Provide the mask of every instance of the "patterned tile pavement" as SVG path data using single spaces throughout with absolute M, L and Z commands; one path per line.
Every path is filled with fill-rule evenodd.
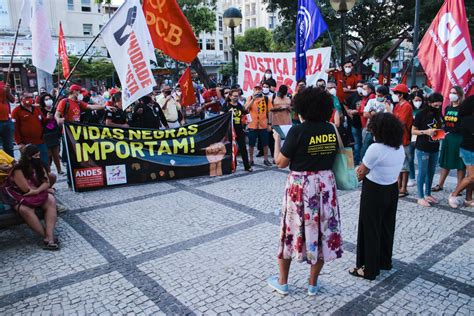
M 62 250 L 54 253 L 42 251 L 38 240 L 24 224 L 0 230 L 0 315 L 44 315 L 135 314 L 139 315 L 184 314 L 321 314 L 449 314 L 474 315 L 474 225 L 472 209 L 453 210 L 446 206 L 446 196 L 455 184 L 454 177 L 449 177 L 443 192 L 436 195 L 443 200 L 438 206 L 424 210 L 416 204 L 414 188 L 410 188 L 410 196 L 400 200 L 396 228 L 394 270 L 383 273 L 375 282 L 352 278 L 346 270 L 354 265 L 360 191 L 339 192 L 345 252 L 342 258 L 326 264 L 321 275 L 322 288 L 316 297 L 308 297 L 305 292 L 308 269 L 306 264 L 293 263 L 290 278 L 290 296 L 283 297 L 270 291 L 265 282 L 266 277 L 277 272 L 275 256 L 278 236 L 278 213 L 287 172 L 257 164 L 254 173 L 238 172 L 234 175 L 215 178 L 206 177 L 127 187 L 78 194 L 67 190 L 64 179 L 59 180 L 57 197 L 69 210 L 60 216 L 57 230 L 62 241 Z

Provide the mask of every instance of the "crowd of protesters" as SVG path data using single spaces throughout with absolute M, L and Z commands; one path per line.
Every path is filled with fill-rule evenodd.
M 333 179 L 325 172 L 332 168 L 322 162 L 334 156 L 336 149 L 321 154 L 321 146 L 301 142 L 313 132 L 332 134 L 328 129 L 335 129 L 342 144 L 353 148 L 354 161 L 360 180 L 364 180 L 359 229 L 358 258 L 356 267 L 350 271 L 353 275 L 373 279 L 381 269 L 391 266 L 391 249 L 393 242 L 394 209 L 399 198 L 409 195 L 407 187 L 416 186 L 419 206 L 429 207 L 440 202 L 431 193 L 444 190 L 444 183 L 450 170 L 456 169 L 458 181 L 456 189 L 447 197 L 450 207 L 473 206 L 472 195 L 474 154 L 473 131 L 473 97 L 465 99 L 462 89 L 453 86 L 449 96 L 449 105 L 442 111 L 445 98 L 436 91 L 428 95 L 414 85 L 410 90 L 404 83 L 391 88 L 385 84 L 377 86 L 363 80 L 355 72 L 353 63 L 349 61 L 340 69 L 328 69 L 329 81 L 320 79 L 310 88 L 303 79 L 298 82 L 294 90 L 284 85 L 278 86 L 269 69 L 264 73 L 261 82 L 254 86 L 251 95 L 245 96 L 239 86 L 225 86 L 213 83 L 206 89 L 195 85 L 196 93 L 195 115 L 200 119 L 208 119 L 229 111 L 233 112 L 233 124 L 244 169 L 251 173 L 257 157 L 262 157 L 264 166 L 290 167 L 294 180 L 307 177 L 319 183 L 326 183 L 326 189 L 331 188 Z M 59 174 L 68 173 L 62 136 L 63 123 L 69 121 L 126 128 L 131 127 L 157 129 L 176 128 L 187 123 L 186 108 L 181 107 L 181 86 L 162 85 L 126 108 L 122 107 L 121 91 L 117 88 L 102 89 L 98 87 L 85 89 L 77 84 L 71 84 L 58 96 L 60 86 L 49 93 L 43 88 L 36 95 L 24 93 L 15 98 L 9 87 L 0 81 L 0 138 L 2 143 L 0 179 L 20 192 L 13 206 L 33 229 L 45 237 L 45 249 L 58 249 L 59 245 L 57 238 L 51 235 L 50 226 L 54 224 L 51 208 L 54 204 L 49 197 L 38 205 L 48 211 L 48 222 L 43 231 L 31 213 L 32 207 L 24 204 L 27 199 L 21 200 L 21 195 L 36 193 L 41 186 L 54 199 L 52 186 L 56 178 L 50 169 L 53 162 Z M 311 273 L 309 290 L 314 293 L 318 275 L 323 263 L 319 259 L 338 257 L 343 250 L 333 247 L 338 242 L 332 241 L 330 252 L 314 249 L 310 252 L 296 253 L 297 257 L 317 265 Z M 297 250 L 300 244 L 282 244 L 280 248 L 280 278 L 268 280 L 275 287 L 286 279 L 293 248 Z M 382 221 L 388 221 L 390 227 L 374 236 L 371 220 L 364 224 L 367 217 L 373 217 L 378 211 Z M 366 258 L 375 244 L 386 248 L 386 252 L 374 254 L 381 257 L 382 266 L 375 265 Z M 313 187 L 303 188 L 290 181 L 286 191 L 292 188 L 320 196 L 321 192 Z M 438 162 L 441 169 L 439 181 L 434 187 L 432 183 Z M 20 162 L 16 163 L 13 150 L 15 142 L 21 152 Z M 37 155 L 44 169 L 43 175 L 35 164 Z M 286 138 L 282 130 L 283 126 L 292 127 Z M 321 247 L 320 233 L 312 243 Z M 375 195 L 380 199 L 380 209 L 370 204 L 376 202 Z M 464 191 L 466 197 L 465 202 L 460 196 Z M 337 223 L 339 214 L 332 215 Z M 393 149 L 397 154 L 388 155 Z M 284 238 L 296 238 L 292 235 Z

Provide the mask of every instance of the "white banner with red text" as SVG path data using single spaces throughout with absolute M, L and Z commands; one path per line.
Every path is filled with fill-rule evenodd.
M 142 9 L 139 0 L 129 0 L 122 5 L 103 29 L 102 36 L 114 64 L 122 86 L 122 103 L 124 110 L 132 103 L 142 97 L 152 92 L 153 88 L 156 84 L 150 66 L 150 61 L 155 58 L 150 49 L 150 37 Z
M 272 70 L 273 77 L 277 83 L 277 88 L 282 84 L 287 85 L 290 91 L 294 91 L 296 87 L 296 61 L 294 52 L 274 53 L 250 52 L 239 52 L 239 71 L 238 76 L 239 80 L 239 84 L 243 90 L 245 96 L 251 95 L 253 88 L 261 82 L 264 77 L 264 73 L 268 69 Z M 306 51 L 307 62 L 306 77 L 307 85 L 315 85 L 318 79 L 323 79 L 327 81 L 328 76 L 325 70 L 329 68 L 331 53 L 331 47 L 313 49 Z

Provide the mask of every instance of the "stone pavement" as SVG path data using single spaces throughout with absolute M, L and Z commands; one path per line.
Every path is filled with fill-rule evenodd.
M 447 193 L 437 194 L 443 200 L 437 208 L 421 208 L 416 203 L 414 188 L 410 188 L 410 195 L 399 203 L 394 253 L 395 262 L 392 271 L 383 273 L 375 282 L 351 277 L 346 271 L 354 265 L 360 191 L 340 191 L 339 196 L 345 252 L 342 258 L 326 264 L 321 275 L 322 289 L 315 298 L 306 296 L 308 265 L 294 262 L 290 275 L 290 295 L 284 297 L 270 291 L 264 279 L 277 272 L 276 256 L 279 227 L 278 215 L 287 171 L 257 165 L 253 174 L 239 171 L 235 174 L 216 178 L 198 178 L 111 189 L 85 193 L 74 193 L 68 190 L 63 178 L 58 184 L 58 199 L 70 209 L 60 216 L 57 230 L 63 244 L 60 252 L 45 252 L 39 246 L 39 241 L 25 225 L 0 230 L 0 315 L 27 314 L 41 315 L 130 314 L 302 314 L 306 313 L 365 314 L 474 314 L 474 213 L 472 209 L 453 210 L 447 206 Z M 446 188 L 453 188 L 456 179 L 449 177 Z

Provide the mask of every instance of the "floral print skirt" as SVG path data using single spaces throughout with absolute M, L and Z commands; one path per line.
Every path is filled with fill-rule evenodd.
M 341 226 L 339 210 L 336 193 L 336 185 L 334 175 L 330 169 L 316 172 L 299 172 L 291 171 L 287 180 L 281 215 L 281 223 L 280 240 L 278 254 L 278 259 L 295 259 L 300 262 L 305 261 L 310 264 L 316 264 L 317 260 L 321 259 L 327 262 L 341 257 L 343 252 L 342 247 Z

